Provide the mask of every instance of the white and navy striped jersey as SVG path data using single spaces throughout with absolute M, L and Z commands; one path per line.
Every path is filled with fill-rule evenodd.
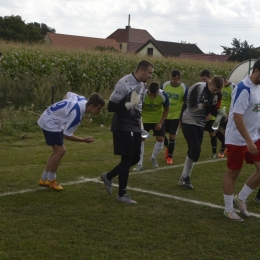
M 47 131 L 54 132 L 59 132 L 63 131 L 64 134 L 68 136 L 72 136 L 75 131 L 78 127 L 86 111 L 86 106 L 87 100 L 84 96 L 80 96 L 72 92 L 67 92 L 67 99 L 58 102 L 49 107 L 43 112 L 38 121 L 38 125 L 43 129 Z
M 230 108 L 229 113 L 228 121 L 225 134 L 225 144 L 231 144 L 239 146 L 245 146 L 246 142 L 238 130 L 234 121 L 234 113 L 241 114 L 243 115 L 243 120 L 247 130 L 253 142 L 259 141 L 260 137 L 260 85 L 256 85 L 251 81 L 250 76 L 246 76 L 241 82 L 237 84 L 232 93 L 232 99 Z

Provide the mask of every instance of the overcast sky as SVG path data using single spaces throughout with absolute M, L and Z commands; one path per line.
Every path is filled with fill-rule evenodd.
M 130 26 L 134 28 L 147 30 L 156 40 L 175 42 L 185 41 L 188 43 L 196 43 L 199 48 L 205 53 L 213 52 L 220 55 L 223 50 L 222 46 L 232 47 L 231 43 L 233 38 L 240 39 L 242 42 L 246 40 L 248 44 L 256 47 L 260 47 L 260 39 L 259 35 L 260 27 L 260 7 L 259 0 L 145 0 L 54 0 L 0 0 L 0 16 L 20 15 L 25 23 L 33 22 L 44 23 L 50 27 L 55 29 L 56 33 L 101 38 L 106 38 L 118 28 L 124 28 L 128 23 L 128 17 L 130 14 Z

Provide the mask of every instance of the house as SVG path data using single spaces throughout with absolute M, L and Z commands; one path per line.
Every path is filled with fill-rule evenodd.
M 154 40 L 154 38 L 145 30 L 141 29 L 137 29 L 131 28 L 132 27 L 127 25 L 125 29 L 118 29 L 106 38 L 107 39 L 114 39 L 119 45 L 119 47 L 123 53 L 127 53 L 128 52 L 133 53 L 139 48 L 146 42 L 149 40 Z
M 198 48 L 196 44 L 186 43 L 169 42 L 165 41 L 159 41 L 152 39 L 151 39 L 146 42 L 138 49 L 136 51 L 137 54 L 145 56 L 146 55 L 160 57 L 177 57 L 182 53 L 204 54 L 203 53 L 199 48 Z
M 48 31 L 44 39 L 46 45 L 51 46 L 62 48 L 66 48 L 85 49 L 89 49 L 94 48 L 98 46 L 112 47 L 118 50 L 119 50 L 119 46 L 115 39 L 107 39 L 97 38 L 78 36 L 68 35 L 49 32 Z
M 201 54 L 185 53 L 181 53 L 179 57 L 179 58 L 188 59 L 200 60 L 211 61 L 223 62 L 227 62 L 230 57 L 230 55 L 224 55 L 206 54 Z

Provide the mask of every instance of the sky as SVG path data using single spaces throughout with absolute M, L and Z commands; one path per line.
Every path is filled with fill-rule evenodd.
M 130 23 L 131 28 L 143 29 L 149 32 L 156 40 L 172 42 L 178 42 L 195 43 L 205 53 L 210 53 L 221 54 L 224 49 L 220 46 L 231 47 L 234 38 L 247 43 L 256 47 L 260 47 L 260 39 L 259 35 L 260 27 L 260 6 L 258 0 L 144 0 L 46 0 L 42 1 L 36 0 L 0 0 L 0 17 L 15 15 L 19 15 L 25 23 L 35 22 L 40 23 L 44 23 L 48 26 L 55 29 L 57 33 L 72 35 L 100 38 L 105 38 L 118 29 L 122 29 Z

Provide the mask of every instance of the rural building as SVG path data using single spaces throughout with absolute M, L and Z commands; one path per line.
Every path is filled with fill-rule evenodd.
M 206 54 L 201 54 L 185 53 L 181 53 L 179 57 L 179 58 L 188 59 L 200 60 L 209 61 L 226 62 L 229 60 L 230 56 L 231 55 L 224 55 Z
M 140 47 L 140 48 L 136 50 L 136 53 L 143 56 L 148 55 L 148 56 L 163 57 L 177 57 L 181 55 L 179 54 L 186 53 L 199 54 L 203 54 L 203 52 L 198 48 L 196 44 L 186 43 L 169 42 L 165 41 L 159 41 L 152 39 L 150 39 L 141 46 Z
M 106 38 L 107 39 L 114 39 L 119 45 L 119 47 L 123 53 L 127 53 L 128 52 L 133 53 L 149 40 L 154 40 L 154 39 L 146 30 L 140 29 L 135 29 L 130 27 L 132 26 L 126 26 L 126 28 L 122 29 L 118 29 Z
M 61 34 L 56 33 L 48 32 L 45 37 L 44 39 L 46 45 L 51 46 L 62 48 L 66 48 L 85 49 L 93 49 L 98 46 L 111 47 L 116 48 L 114 49 L 119 50 L 119 46 L 115 39 L 106 39 L 89 37 L 77 36 Z

